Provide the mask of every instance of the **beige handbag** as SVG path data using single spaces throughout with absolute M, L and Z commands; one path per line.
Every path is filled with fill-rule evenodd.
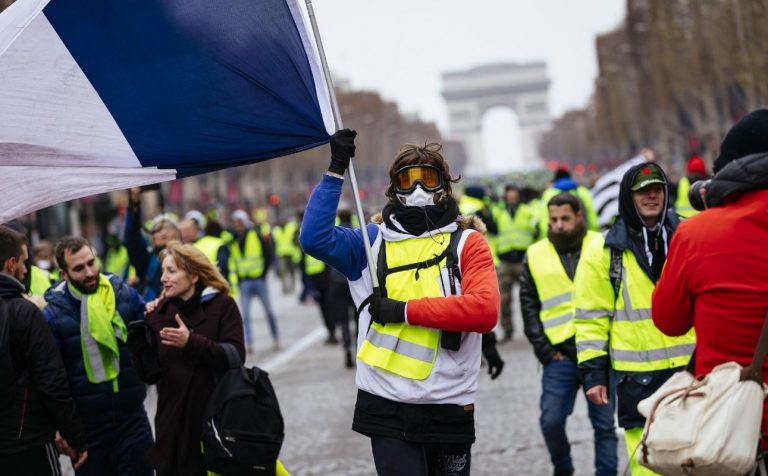
M 755 468 L 763 413 L 763 401 L 768 393 L 768 387 L 762 381 L 762 365 L 768 351 L 768 316 L 764 323 L 751 365 L 745 368 L 734 362 L 729 362 L 719 365 L 701 379 L 697 379 L 687 370 L 675 374 L 652 395 L 638 404 L 638 411 L 647 418 L 637 459 L 640 464 L 662 475 L 732 476 L 744 476 Z

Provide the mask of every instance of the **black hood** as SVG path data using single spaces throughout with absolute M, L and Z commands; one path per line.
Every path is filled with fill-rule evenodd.
M 25 288 L 23 284 L 10 275 L 4 273 L 0 273 L 0 297 L 4 298 L 19 297 L 25 292 Z
M 706 187 L 706 198 L 707 206 L 712 207 L 721 205 L 730 197 L 757 190 L 768 188 L 768 153 L 759 153 L 743 157 L 728 163 L 715 175 Z
M 665 182 L 663 186 L 664 190 L 664 203 L 662 209 L 665 212 L 669 206 L 669 194 L 668 185 L 669 181 L 663 169 L 657 164 L 653 162 L 645 162 L 631 167 L 624 175 L 621 182 L 619 196 L 619 215 L 630 229 L 634 231 L 638 231 L 645 227 L 644 223 L 635 207 L 632 195 L 633 192 L 631 188 L 639 172 L 644 168 L 653 167 L 657 169 Z M 663 226 L 666 218 L 666 213 L 662 213 L 660 218 L 659 225 Z

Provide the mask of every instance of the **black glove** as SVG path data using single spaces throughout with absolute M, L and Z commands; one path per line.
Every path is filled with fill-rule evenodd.
M 374 297 L 371 302 L 369 309 L 373 321 L 380 324 L 405 322 L 405 312 L 406 302 L 382 297 Z
M 354 157 L 356 147 L 354 142 L 357 132 L 349 129 L 343 129 L 338 131 L 330 137 L 331 158 L 331 162 L 327 171 L 343 176 L 349 165 L 350 161 L 350 157 Z
M 495 333 L 491 332 L 492 333 L 483 334 L 482 353 L 488 364 L 488 372 L 492 380 L 497 378 L 501 374 L 505 364 L 497 350 Z

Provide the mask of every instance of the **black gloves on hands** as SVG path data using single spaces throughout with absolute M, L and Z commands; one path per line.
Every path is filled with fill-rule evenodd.
M 331 162 L 327 171 L 343 176 L 349 165 L 351 157 L 354 157 L 356 147 L 354 142 L 357 132 L 349 129 L 343 129 L 338 131 L 330 137 L 331 158 Z
M 496 338 L 495 333 L 492 332 L 483 334 L 482 347 L 482 354 L 488 364 L 488 372 L 492 380 L 497 378 L 501 374 L 505 364 L 497 350 L 496 345 Z
M 406 302 L 382 297 L 374 297 L 371 302 L 369 309 L 373 321 L 380 324 L 393 323 L 400 323 L 405 321 L 405 314 Z

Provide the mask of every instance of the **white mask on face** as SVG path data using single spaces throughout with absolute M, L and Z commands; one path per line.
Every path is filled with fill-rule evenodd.
M 442 192 L 442 190 L 435 192 L 427 192 L 418 184 L 412 193 L 404 195 L 401 194 L 397 195 L 405 201 L 405 206 L 416 207 L 423 207 L 435 205 L 435 195 Z

